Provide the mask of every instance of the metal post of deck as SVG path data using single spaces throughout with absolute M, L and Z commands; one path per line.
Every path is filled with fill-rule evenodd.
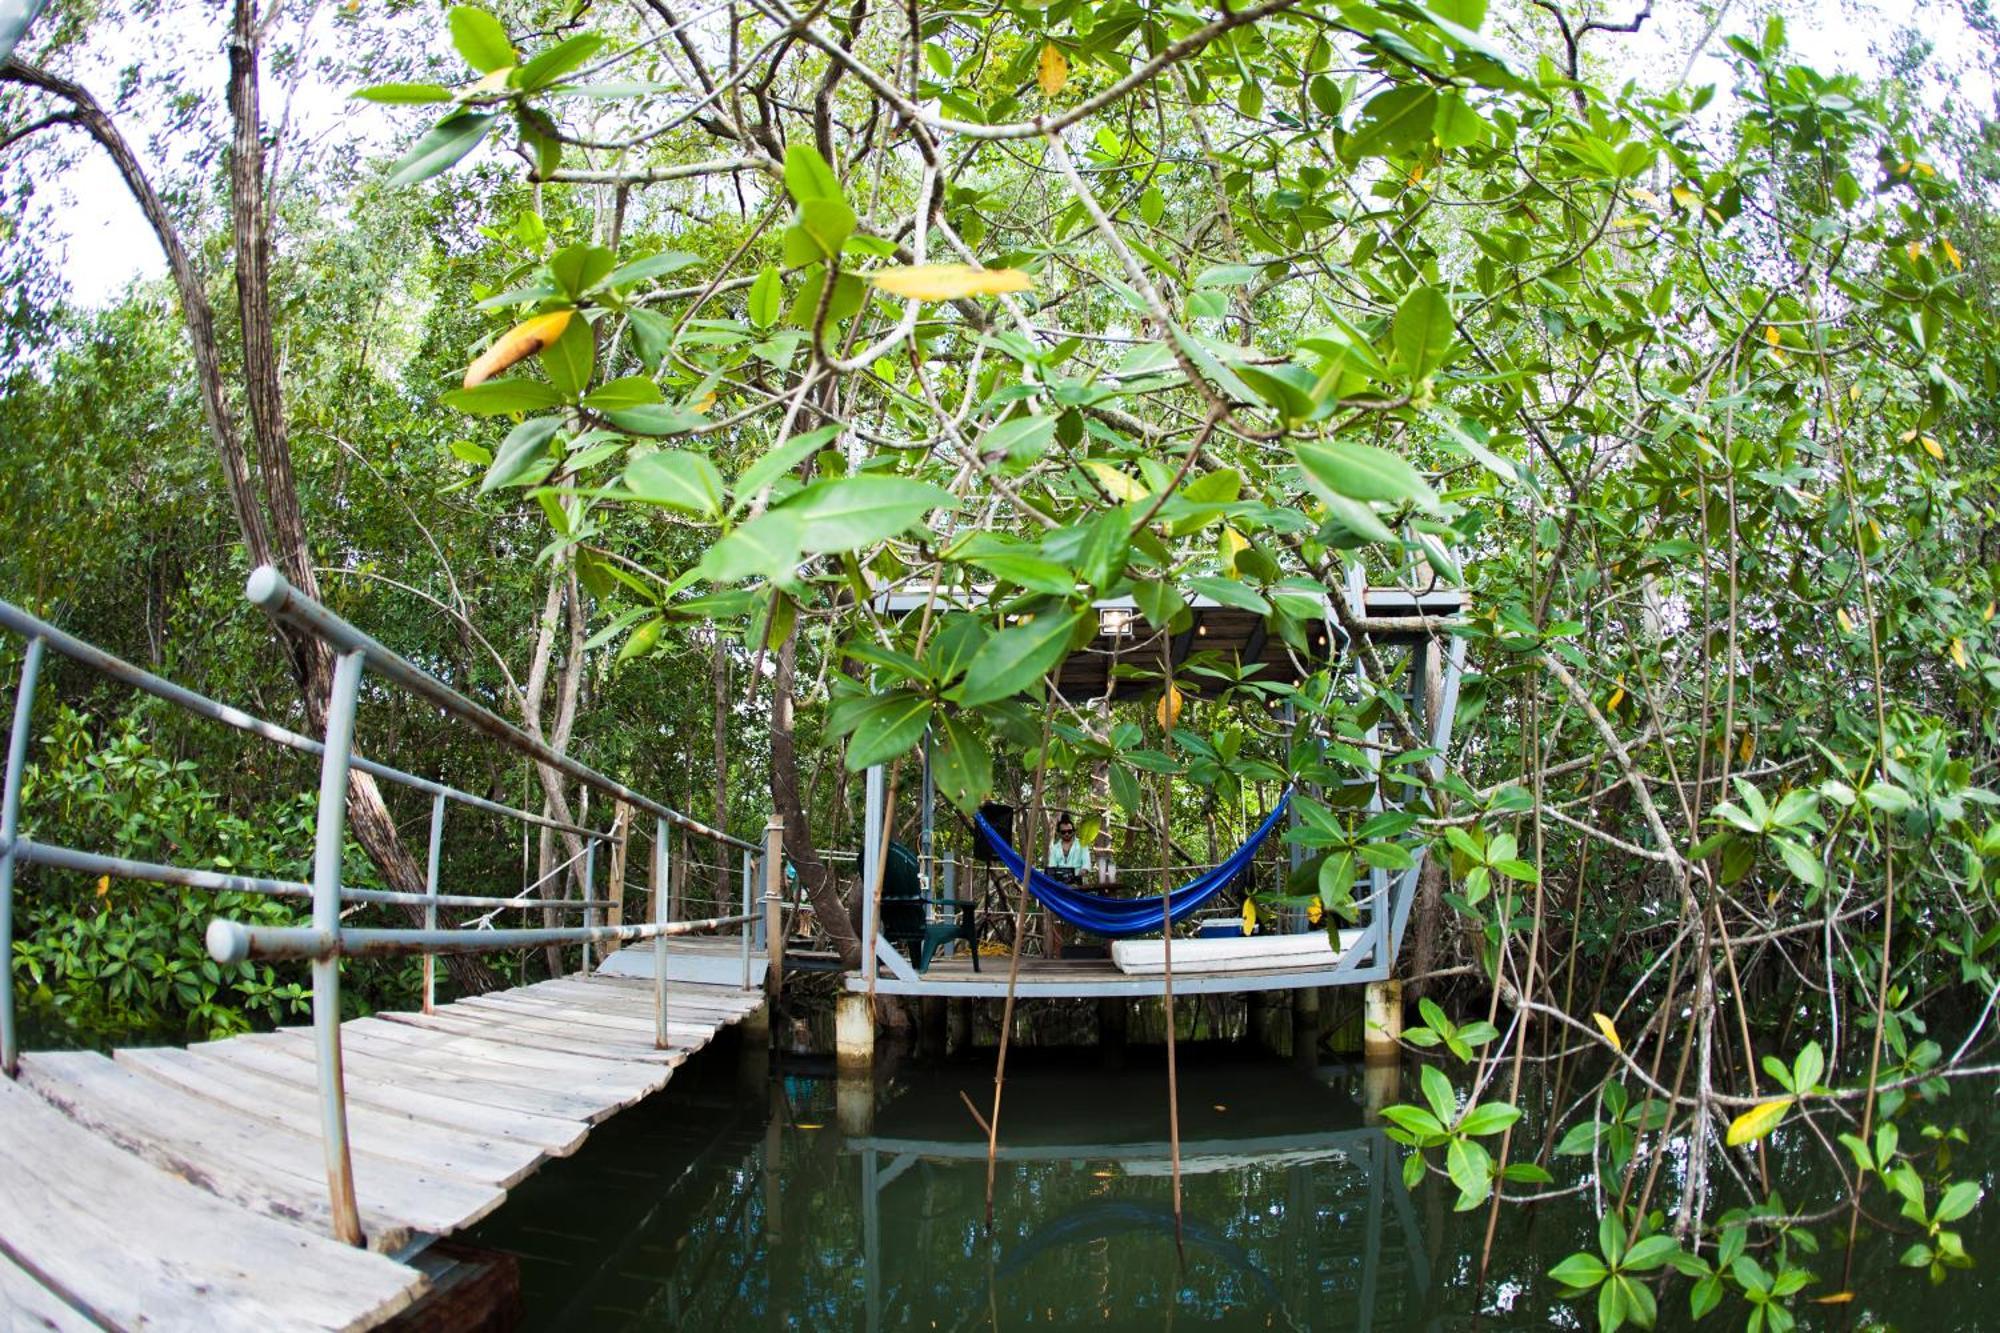
M 586 929 L 594 929 L 598 924 L 596 908 L 590 905 L 594 900 L 594 866 L 598 840 L 594 835 L 585 838 L 585 847 L 582 871 L 582 897 L 586 905 L 583 910 L 583 923 Z M 593 969 L 593 950 L 591 942 L 587 938 L 581 945 L 582 972 L 587 976 Z
M 864 793 L 864 830 L 861 875 L 861 895 L 862 907 L 861 940 L 863 977 L 872 987 L 877 975 L 875 948 L 883 863 L 885 784 L 886 771 L 882 765 L 873 765 L 866 770 Z
M 13 998 L 13 882 L 22 785 L 28 745 L 32 731 L 32 710 L 45 643 L 38 634 L 28 640 L 16 699 L 5 774 L 4 807 L 0 807 L 0 962 L 5 964 L 0 973 L 0 1065 L 7 1077 L 14 1077 L 18 1071 L 19 1045 Z
M 766 986 L 767 998 L 773 1003 L 781 996 L 785 935 L 782 917 L 784 872 L 784 818 L 774 811 L 767 823 L 763 856 L 765 935 L 767 955 Z
M 435 931 L 438 927 L 436 898 L 439 891 L 442 837 L 447 798 L 442 790 L 434 795 L 427 856 L 426 895 L 431 901 L 426 904 L 424 926 L 427 931 Z M 422 1009 L 425 1014 L 433 1013 L 434 1006 L 435 957 L 426 951 L 422 959 Z
M 669 1050 L 668 981 L 668 940 L 664 930 L 670 919 L 668 884 L 671 869 L 669 855 L 669 823 L 663 816 L 656 819 L 656 829 L 654 842 L 653 919 L 660 932 L 654 936 L 653 958 L 655 979 L 656 1050 Z
M 322 954 L 312 962 L 314 1035 L 318 1064 L 323 1144 L 335 1235 L 340 1241 L 360 1247 L 365 1243 L 358 1214 L 347 1126 L 340 1026 L 339 941 L 347 793 L 359 688 L 365 664 L 364 653 L 350 650 L 337 656 L 328 703 L 318 805 L 312 894 L 314 931 L 322 938 Z
M 753 884 L 752 875 L 752 859 L 750 853 L 744 851 L 741 855 L 741 899 L 740 914 L 747 919 L 739 926 L 741 973 L 741 988 L 747 992 L 752 988 L 751 971 L 752 942 L 755 929 L 751 921 Z M 726 851 L 718 849 L 718 855 L 725 855 Z

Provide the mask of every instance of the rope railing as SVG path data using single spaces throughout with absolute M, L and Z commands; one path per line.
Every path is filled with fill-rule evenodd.
M 354 1188 L 341 1057 L 339 963 L 342 958 L 422 957 L 424 1011 L 434 1007 L 434 957 L 580 945 L 586 969 L 596 948 L 653 941 L 655 1046 L 669 1048 L 667 941 L 675 937 L 739 927 L 742 987 L 751 990 L 753 933 L 774 947 L 783 825 L 773 818 L 761 846 L 725 833 L 630 788 L 549 746 L 461 694 L 292 588 L 272 566 L 252 574 L 245 595 L 276 620 L 327 643 L 336 653 L 323 738 L 318 740 L 230 707 L 122 660 L 13 605 L 0 601 L 0 627 L 26 639 L 0 799 L 0 953 L 8 971 L 0 990 L 0 1069 L 11 1078 L 18 1071 L 19 1045 L 13 1002 L 13 879 L 18 864 L 200 889 L 306 900 L 312 904 L 311 925 L 273 927 L 217 918 L 206 929 L 206 948 L 215 962 L 308 961 L 312 964 L 312 1007 L 323 1139 L 335 1234 L 349 1243 L 363 1244 Z M 40 842 L 20 835 L 22 793 L 44 651 L 50 648 L 95 672 L 164 700 L 185 711 L 320 759 L 320 773 L 311 879 L 291 880 L 158 863 Z M 652 921 L 602 924 L 599 913 L 622 907 L 622 883 L 596 897 L 597 850 L 624 840 L 622 815 L 603 831 L 504 804 L 353 753 L 362 679 L 369 671 L 498 743 L 623 806 L 654 816 Z M 432 797 L 425 889 L 423 893 L 347 885 L 343 870 L 349 778 L 353 770 Z M 581 847 L 512 897 L 439 892 L 446 809 L 452 803 L 581 839 Z M 741 901 L 738 913 L 671 921 L 670 831 L 740 853 Z M 366 903 L 423 908 L 421 928 L 347 926 L 346 911 Z M 582 913 L 581 925 L 493 929 L 499 912 L 539 910 Z M 578 897 L 529 897 L 534 891 L 573 868 L 582 861 Z M 482 910 L 470 923 L 440 929 L 439 908 Z M 762 912 L 752 909 L 760 867 L 764 886 Z M 774 956 L 765 985 L 774 987 L 780 972 Z

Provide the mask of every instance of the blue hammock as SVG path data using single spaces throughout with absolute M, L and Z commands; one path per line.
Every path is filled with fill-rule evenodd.
M 1055 916 L 1090 933 L 1110 937 L 1125 937 L 1159 930 L 1162 925 L 1161 897 L 1117 898 L 1078 890 L 1035 868 L 1029 875 L 1028 888 Z M 1171 917 L 1177 923 L 1191 914 L 1248 868 L 1261 844 L 1286 814 L 1291 794 L 1289 787 L 1248 840 L 1223 862 L 1171 892 Z M 1024 861 L 981 814 L 973 819 L 1000 861 L 1019 883 Z

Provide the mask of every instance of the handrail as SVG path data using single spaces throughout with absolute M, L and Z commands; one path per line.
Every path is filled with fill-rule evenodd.
M 245 588 L 248 600 L 279 621 L 320 638 L 341 654 L 363 653 L 372 669 L 447 712 L 468 722 L 512 748 L 562 772 L 608 797 L 627 803 L 698 836 L 749 852 L 759 851 L 756 845 L 715 829 L 639 793 L 556 750 L 451 688 L 321 605 L 297 592 L 275 566 L 263 565 L 252 573 Z
M 72 635 L 4 600 L 0 600 L 0 626 L 30 640 L 41 639 L 50 647 L 94 671 L 179 706 L 186 711 L 314 756 L 323 755 L 323 743 L 219 702 L 137 666 Z M 492 813 L 579 836 L 601 837 L 598 831 L 519 809 L 356 755 L 351 759 L 352 765 L 379 778 Z

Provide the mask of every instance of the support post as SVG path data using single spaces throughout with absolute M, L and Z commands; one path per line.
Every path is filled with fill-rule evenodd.
M 1317 987 L 1302 987 L 1292 991 L 1292 1057 L 1294 1065 L 1308 1071 L 1317 1065 L 1321 1033 L 1321 990 Z
M 866 769 L 864 792 L 864 830 L 860 881 L 861 887 L 862 920 L 860 934 L 862 949 L 862 973 L 872 995 L 877 972 L 875 945 L 881 885 L 880 878 L 884 868 L 883 854 L 885 790 L 885 769 L 879 764 Z
M 359 687 L 366 659 L 359 651 L 343 653 L 336 660 L 328 702 L 317 817 L 312 899 L 314 928 L 324 940 L 324 954 L 312 963 L 314 1036 L 317 1054 L 323 1142 L 335 1236 L 356 1247 L 365 1244 L 358 1213 L 348 1136 L 342 1061 L 338 937 L 341 926 L 342 866 L 347 794 Z
M 593 835 L 586 838 L 582 875 L 582 896 L 586 904 L 583 913 L 583 923 L 586 929 L 594 929 L 598 924 L 596 908 L 588 905 L 594 898 L 594 869 L 598 839 Z M 587 976 L 593 969 L 593 950 L 590 942 L 586 939 L 581 946 L 582 973 Z
M 1369 983 L 1364 987 L 1364 1029 L 1363 1038 L 1364 1056 L 1370 1062 L 1394 1062 L 1400 1058 L 1403 1020 L 1401 981 L 1393 978 Z
M 5 965 L 0 971 L 0 1067 L 9 1078 L 16 1077 L 20 1052 L 13 997 L 13 882 L 22 784 L 27 750 L 32 731 L 32 709 L 45 643 L 39 635 L 28 639 L 17 695 L 10 737 L 0 818 L 0 963 Z
M 425 905 L 425 930 L 435 931 L 438 927 L 436 898 L 439 891 L 442 836 L 447 801 L 443 792 L 437 792 L 433 798 L 427 857 L 426 894 L 430 901 Z M 428 952 L 422 958 L 422 1012 L 432 1014 L 434 1007 L 435 975 L 435 957 Z
M 835 1025 L 837 1067 L 842 1076 L 851 1074 L 866 1075 L 873 1070 L 875 1029 L 872 999 L 864 992 L 842 990 L 836 998 Z
M 769 1002 L 774 1006 L 781 996 L 785 941 L 783 915 L 784 823 L 782 815 L 774 812 L 768 821 L 765 832 L 764 867 L 764 917 L 767 954 L 766 991 Z
M 739 941 L 741 972 L 741 988 L 746 991 L 752 990 L 751 969 L 752 939 L 756 928 L 747 920 L 739 926 Z M 740 914 L 747 918 L 752 915 L 752 903 L 753 887 L 751 854 L 746 851 L 741 855 L 741 897 Z M 717 855 L 726 855 L 726 850 L 719 847 Z
M 652 901 L 654 924 L 665 927 L 671 918 L 667 890 L 670 868 L 669 825 L 665 817 L 656 818 L 652 881 Z M 665 933 L 655 935 L 654 946 L 656 1049 L 665 1050 L 670 1049 L 668 1006 L 668 942 Z

